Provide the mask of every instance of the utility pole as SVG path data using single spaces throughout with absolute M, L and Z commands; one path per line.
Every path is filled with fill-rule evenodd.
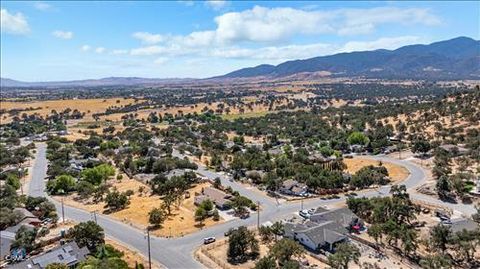
M 94 218 L 95 223 L 98 224 L 97 219 L 97 213 L 96 215 L 97 211 L 98 210 L 94 210 L 92 213 Z
M 257 228 L 259 231 L 260 223 L 260 203 L 261 202 L 257 201 Z
M 151 262 L 151 255 L 150 238 L 150 232 L 148 227 L 147 229 L 147 243 L 148 253 L 148 257 L 149 269 L 153 268 L 152 267 Z
M 304 208 L 304 198 L 302 195 L 301 202 L 301 210 L 305 209 Z
M 62 223 L 65 223 L 64 207 L 64 198 L 63 195 L 61 200 L 62 212 Z

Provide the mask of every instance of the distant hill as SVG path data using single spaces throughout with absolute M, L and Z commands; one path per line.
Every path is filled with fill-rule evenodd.
M 175 78 L 167 79 L 131 77 L 110 77 L 106 78 L 68 81 L 40 82 L 23 82 L 1 77 L 0 83 L 1 87 L 32 87 L 53 88 L 66 87 L 131 86 L 200 83 L 212 83 L 227 82 L 238 79 L 250 81 L 254 78 L 261 78 L 274 79 L 278 78 L 293 79 L 314 79 L 320 77 L 357 77 L 389 79 L 480 79 L 480 41 L 465 37 L 460 37 L 449 40 L 437 42 L 427 45 L 411 45 L 402 47 L 395 50 L 381 50 L 343 53 L 300 60 L 288 61 L 275 66 L 266 64 L 237 70 L 222 76 L 204 79 Z
M 214 79 L 223 79 L 256 77 L 279 78 L 302 73 L 317 72 L 329 73 L 333 76 L 351 77 L 360 76 L 370 78 L 399 79 L 480 79 L 480 41 L 465 37 L 459 37 L 449 40 L 437 42 L 427 45 L 411 45 L 402 47 L 395 50 L 380 50 L 344 53 L 301 60 L 288 61 L 275 66 L 271 65 L 261 65 L 254 67 L 240 69 Z
M 25 82 L 4 78 L 0 78 L 0 85 L 3 87 L 50 87 L 54 88 L 59 87 L 77 87 L 116 86 L 124 86 L 147 85 L 172 84 L 177 83 L 186 83 L 194 80 L 189 78 L 182 79 L 172 78 L 162 79 L 150 78 L 128 77 L 109 77 L 107 78 L 82 80 L 66 81 L 38 82 Z

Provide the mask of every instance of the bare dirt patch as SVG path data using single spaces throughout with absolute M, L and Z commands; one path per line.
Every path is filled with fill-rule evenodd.
M 347 166 L 347 171 L 352 174 L 353 174 L 359 170 L 363 167 L 371 165 L 378 166 L 380 163 L 379 161 L 366 158 L 359 157 L 355 157 L 350 159 L 344 159 L 344 162 Z M 387 170 L 391 179 L 394 181 L 402 180 L 406 179 L 409 174 L 408 170 L 401 166 L 392 163 L 386 162 L 381 162 L 381 163 Z

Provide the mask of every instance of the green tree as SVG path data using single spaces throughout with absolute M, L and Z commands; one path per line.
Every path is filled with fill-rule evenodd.
M 36 229 L 32 230 L 29 229 L 25 226 L 21 226 L 19 230 L 17 232 L 15 236 L 15 240 L 12 243 L 11 248 L 25 248 L 26 252 L 28 253 L 35 249 L 36 248 L 35 239 L 37 235 L 37 231 Z
M 359 259 L 361 255 L 359 249 L 355 246 L 351 244 L 347 243 L 342 243 L 338 245 L 334 254 L 328 256 L 328 263 L 332 268 L 339 269 L 349 269 L 348 264 L 353 261 L 354 262 L 358 264 Z
M 149 213 L 149 223 L 156 227 L 160 226 L 166 219 L 167 217 L 167 215 L 164 209 L 160 208 L 153 208 Z
M 92 252 L 96 250 L 98 246 L 104 244 L 104 239 L 105 237 L 103 228 L 98 225 L 92 221 L 88 221 L 86 222 L 82 222 L 76 225 L 70 229 L 68 233 L 70 237 L 74 239 L 77 244 L 81 247 L 85 246 Z
M 427 140 L 423 139 L 418 139 L 414 141 L 411 149 L 413 153 L 417 153 L 418 152 L 424 155 L 431 149 L 431 145 Z
M 53 263 L 48 265 L 47 265 L 45 269 L 68 269 L 68 266 L 64 264 L 60 263 Z
M 54 194 L 61 193 L 67 193 L 72 191 L 75 190 L 75 186 L 76 184 L 75 180 L 72 176 L 63 174 L 65 175 L 62 175 L 58 176 L 53 180 L 48 182 L 47 187 L 47 188 L 50 192 Z
M 21 185 L 21 183 L 17 175 L 11 173 L 7 175 L 5 183 L 11 186 L 16 190 L 20 189 Z
M 10 226 L 12 226 L 16 224 L 24 217 L 22 213 L 18 211 L 15 211 L 6 207 L 0 207 L 0 229 L 3 230 Z
M 219 189 L 220 189 L 222 185 L 221 181 L 219 177 L 216 177 L 214 180 L 213 187 Z
M 267 255 L 258 260 L 256 264 L 255 265 L 255 269 L 272 269 L 276 268 L 276 262 L 275 257 L 271 256 L 272 255 Z
M 421 268 L 428 269 L 447 269 L 452 268 L 452 262 L 447 256 L 439 255 L 428 255 L 420 260 L 419 264 L 420 264 Z
M 270 228 L 271 229 L 273 234 L 274 234 L 275 241 L 277 241 L 277 236 L 280 236 L 284 234 L 284 225 L 279 221 L 275 221 Z
M 261 238 L 262 242 L 267 243 L 272 241 L 273 237 L 273 232 L 271 228 L 267 226 L 263 226 L 263 225 L 259 227 L 259 234 Z
M 279 265 L 282 265 L 294 257 L 298 257 L 302 256 L 304 252 L 304 248 L 296 242 L 290 239 L 284 238 L 275 243 L 270 250 L 271 255 L 275 257 Z
M 78 269 L 103 269 L 107 268 L 124 269 L 128 269 L 128 265 L 125 261 L 120 258 L 114 258 L 100 259 L 93 257 L 89 257 L 86 261 L 82 262 L 78 265 Z
M 115 168 L 112 166 L 108 164 L 102 164 L 92 168 L 88 168 L 83 170 L 81 175 L 83 180 L 85 180 L 95 185 L 98 185 L 106 181 L 110 177 L 114 175 L 115 173 Z
M 228 238 L 228 247 L 227 254 L 229 261 L 234 263 L 241 262 L 245 262 L 248 257 L 254 257 L 258 256 L 259 252 L 258 240 L 255 237 L 253 232 L 248 230 L 245 226 L 240 226 L 240 227 L 232 231 Z
M 432 247 L 436 250 L 440 250 L 443 254 L 447 250 L 447 246 L 450 242 L 452 237 L 451 231 L 449 227 L 441 224 L 438 224 L 431 229 L 430 234 L 430 238 Z
M 348 136 L 347 140 L 350 145 L 356 145 L 354 144 L 361 145 L 367 145 L 369 141 L 369 139 L 366 135 L 361 132 L 353 132 Z
M 206 210 L 202 207 L 198 207 L 195 212 L 195 219 L 198 223 L 199 221 L 199 225 L 202 225 L 204 220 L 207 218 L 208 214 Z
M 126 192 L 120 193 L 115 187 L 114 190 L 110 192 L 108 192 L 105 198 L 106 205 L 104 205 L 110 209 L 110 210 L 115 211 L 123 209 L 130 203 L 130 199 Z

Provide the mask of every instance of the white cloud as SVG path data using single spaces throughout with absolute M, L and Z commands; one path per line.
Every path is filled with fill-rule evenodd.
M 142 41 L 142 43 L 149 44 L 155 44 L 161 42 L 165 40 L 165 37 L 161 35 L 157 34 L 152 34 L 148 32 L 136 32 L 131 35 L 136 39 L 138 39 Z
M 53 7 L 49 4 L 44 2 L 35 2 L 34 5 L 35 8 L 42 11 L 50 10 Z
M 371 41 L 352 41 L 348 42 L 341 47 L 337 52 L 345 52 L 360 51 L 380 49 L 395 49 L 407 45 L 417 43 L 423 41 L 421 37 L 415 36 L 402 36 L 398 37 L 386 37 Z
M 82 51 L 88 51 L 92 48 L 88 45 L 83 45 L 81 48 Z
M 0 18 L 0 24 L 1 32 L 3 32 L 13 34 L 26 34 L 31 31 L 30 30 L 29 25 L 26 19 L 22 13 L 18 12 L 14 14 L 9 13 L 6 9 L 1 9 Z
M 69 39 L 73 38 L 73 32 L 69 31 L 65 31 L 58 30 L 54 31 L 52 33 L 53 37 L 54 36 L 61 39 Z
M 204 2 L 207 6 L 215 10 L 219 10 L 225 7 L 227 3 L 227 1 L 223 0 L 208 0 Z
M 105 52 L 106 49 L 103 47 L 97 47 L 95 50 L 96 53 L 100 54 L 104 52 Z
M 289 40 L 296 36 L 328 34 L 343 35 L 364 35 L 375 31 L 378 26 L 384 24 L 417 25 L 417 24 L 431 26 L 439 24 L 441 20 L 428 9 L 416 8 L 403 9 L 392 7 L 388 7 L 364 9 L 340 9 L 325 11 L 288 8 L 269 8 L 256 6 L 250 9 L 239 12 L 228 12 L 215 18 L 216 28 L 212 30 L 196 31 L 186 35 L 166 35 L 143 32 L 134 33 L 133 37 L 139 39 L 145 44 L 156 44 L 161 43 L 171 46 L 175 45 L 190 47 L 202 46 L 206 47 L 215 46 L 222 47 L 243 42 L 258 43 L 270 43 Z
M 115 55 L 120 55 L 129 53 L 128 52 L 128 50 L 124 49 L 115 49 L 114 51 L 113 49 L 111 53 Z
M 156 64 L 160 64 L 160 65 L 165 63 L 170 59 L 166 57 L 161 57 L 157 58 L 154 62 Z

